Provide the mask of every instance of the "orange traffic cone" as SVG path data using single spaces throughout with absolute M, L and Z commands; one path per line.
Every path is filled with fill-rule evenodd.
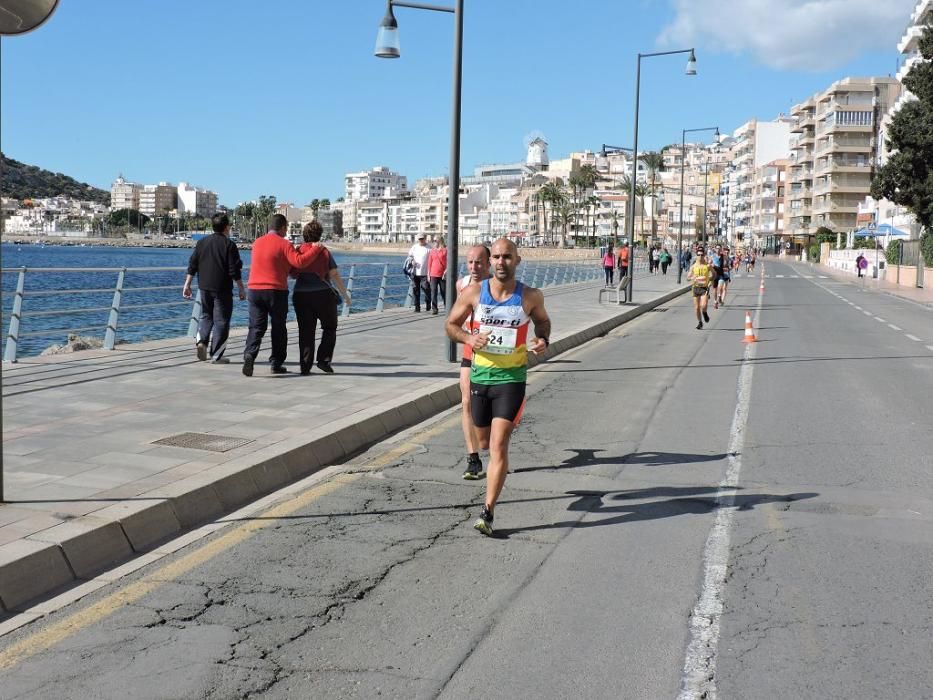
M 745 319 L 745 325 L 744 336 L 742 342 L 745 343 L 751 343 L 758 342 L 758 340 L 754 333 L 751 316 L 749 312 L 746 312 Z

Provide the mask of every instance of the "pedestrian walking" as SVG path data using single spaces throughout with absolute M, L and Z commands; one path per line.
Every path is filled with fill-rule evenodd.
M 425 294 L 426 310 L 430 303 L 430 292 L 428 280 L 427 258 L 430 250 L 426 244 L 426 234 L 417 234 L 416 242 L 408 252 L 408 257 L 411 261 L 410 265 L 412 273 L 412 280 L 415 312 L 421 312 L 421 293 Z
M 200 294 L 201 311 L 196 338 L 196 357 L 201 361 L 209 360 L 215 364 L 226 364 L 230 360 L 224 357 L 233 309 L 233 284 L 237 284 L 240 300 L 246 300 L 246 292 L 241 277 L 243 264 L 236 244 L 229 239 L 230 225 L 228 215 L 217 212 L 212 218 L 212 234 L 198 241 L 189 259 L 187 273 L 182 292 L 184 298 L 191 299 L 193 277 L 197 275 Z
M 438 315 L 438 293 L 446 306 L 445 274 L 447 267 L 447 251 L 443 238 L 439 238 L 435 247 L 428 252 L 427 267 L 429 279 L 429 287 L 430 295 L 429 300 L 433 315 Z M 426 310 L 429 303 L 426 303 Z
M 859 279 L 863 277 L 863 272 L 868 266 L 868 262 L 864 255 L 860 253 L 855 260 Z
M 605 276 L 605 283 L 607 287 L 612 287 L 614 280 L 615 256 L 613 251 L 613 247 L 610 243 L 607 247 L 606 252 L 602 259 Z
M 660 263 L 661 267 L 662 275 L 666 275 L 669 266 L 672 260 L 672 256 L 666 247 L 661 250 L 660 257 Z
M 657 246 L 652 246 L 649 253 L 650 267 L 650 272 L 653 274 L 658 274 L 660 263 L 660 251 Z
M 628 273 L 629 261 L 629 248 L 626 244 L 619 248 L 618 257 L 618 266 L 620 273 L 620 283 L 622 278 L 626 277 Z
M 272 216 L 268 232 L 253 243 L 248 285 L 249 313 L 249 327 L 244 354 L 242 371 L 245 376 L 252 376 L 255 362 L 271 317 L 271 339 L 272 343 L 271 370 L 272 374 L 282 374 L 288 371 L 284 366 L 287 353 L 287 331 L 285 326 L 288 307 L 288 274 L 292 268 L 301 269 L 311 264 L 326 252 L 319 243 L 311 243 L 303 252 L 298 252 L 286 238 L 289 223 L 284 215 L 277 214 Z
M 351 297 L 343 282 L 336 261 L 325 246 L 323 252 L 315 261 L 301 270 L 291 270 L 296 279 L 293 291 L 292 300 L 297 319 L 299 336 L 298 340 L 300 373 L 305 376 L 310 374 L 315 358 L 316 330 L 319 321 L 322 329 L 321 343 L 317 348 L 316 362 L 319 369 L 328 374 L 333 374 L 332 361 L 336 342 L 338 322 L 338 303 L 341 298 L 348 307 L 351 302 Z M 304 226 L 302 231 L 303 243 L 298 252 L 308 252 L 311 246 L 321 240 L 323 229 L 319 221 L 311 221 Z
M 513 430 L 521 416 L 525 401 L 528 352 L 543 353 L 549 344 L 551 322 L 545 309 L 543 293 L 516 280 L 515 273 L 521 259 L 514 243 L 505 238 L 495 241 L 491 250 L 493 277 L 478 284 L 469 286 L 457 300 L 446 324 L 447 336 L 457 342 L 471 344 L 473 351 L 470 385 L 472 419 L 481 440 L 488 441 L 490 451 L 485 502 L 473 527 L 484 535 L 491 536 L 495 506 L 505 482 L 509 466 L 509 443 Z M 462 327 L 472 315 L 479 323 L 478 333 L 473 334 Z M 533 321 L 536 338 L 528 338 L 529 326 Z
M 461 420 L 467 454 L 467 465 L 463 475 L 464 480 L 476 480 L 485 476 L 479 450 L 489 448 L 488 437 L 484 441 L 479 435 L 472 421 L 470 391 L 470 378 L 472 367 L 473 350 L 471 343 L 464 343 L 460 371 L 461 409 Z M 470 285 L 478 285 L 490 277 L 490 251 L 485 245 L 476 245 L 467 250 L 467 275 L 457 282 L 458 296 Z M 472 335 L 479 333 L 479 324 L 472 313 L 462 327 Z

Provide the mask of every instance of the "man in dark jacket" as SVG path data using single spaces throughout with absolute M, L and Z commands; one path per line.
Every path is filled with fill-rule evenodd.
M 240 301 L 246 299 L 246 291 L 241 278 L 242 261 L 236 244 L 229 239 L 230 225 L 228 215 L 218 212 L 212 218 L 213 234 L 198 241 L 189 260 L 187 275 L 183 289 L 183 296 L 189 299 L 193 296 L 191 286 L 194 275 L 198 275 L 199 288 L 201 297 L 201 313 L 196 340 L 196 349 L 198 360 L 208 360 L 208 343 L 210 339 L 209 355 L 211 363 L 229 363 L 223 356 L 228 338 L 233 307 L 232 284 L 237 283 Z

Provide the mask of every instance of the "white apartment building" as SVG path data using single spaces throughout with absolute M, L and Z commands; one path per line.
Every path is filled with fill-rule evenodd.
M 750 217 L 750 226 L 755 240 L 762 241 L 766 248 L 774 249 L 777 242 L 783 240 L 785 233 L 785 198 L 787 191 L 787 182 L 789 159 L 783 158 L 767 163 L 756 169 L 752 186 Z
M 389 196 L 398 196 L 408 191 L 407 180 L 405 176 L 392 172 L 385 166 L 379 166 L 367 171 L 345 174 L 345 200 L 361 200 L 374 199 Z
M 150 217 L 161 216 L 177 208 L 178 194 L 176 186 L 165 182 L 161 182 L 157 185 L 144 185 L 139 192 L 139 211 L 143 214 Z
M 747 122 L 733 132 L 735 143 L 732 152 L 728 185 L 731 226 L 727 233 L 731 242 L 735 243 L 739 241 L 754 242 L 753 217 L 753 188 L 757 169 L 769 162 L 786 157 L 790 146 L 791 120 L 782 116 L 772 121 L 761 121 L 754 119 Z
M 793 107 L 791 113 L 794 120 L 789 179 L 789 234 L 804 242 L 820 227 L 824 226 L 834 231 L 848 231 L 856 227 L 859 204 L 870 191 L 873 165 L 877 162 L 881 115 L 895 102 L 902 88 L 895 78 L 885 77 L 856 78 L 848 77 L 833 83 L 830 87 Z
M 115 211 L 122 209 L 134 209 L 138 210 L 140 206 L 140 194 L 143 187 L 136 183 L 128 182 L 121 173 L 116 180 L 112 183 L 111 190 L 111 209 Z
M 217 210 L 217 193 L 207 190 L 199 189 L 185 182 L 180 182 L 177 188 L 177 209 L 179 214 L 184 213 L 191 213 L 200 216 L 211 217 Z

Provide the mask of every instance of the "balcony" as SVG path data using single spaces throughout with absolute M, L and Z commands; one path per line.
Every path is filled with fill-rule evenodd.
M 903 54 L 916 49 L 923 32 L 923 28 L 919 26 L 910 26 L 902 37 L 897 46 L 899 53 Z
M 837 214 L 850 214 L 854 215 L 858 213 L 859 206 L 858 202 L 837 202 L 829 198 L 824 198 L 813 201 L 812 210 L 814 215 Z

